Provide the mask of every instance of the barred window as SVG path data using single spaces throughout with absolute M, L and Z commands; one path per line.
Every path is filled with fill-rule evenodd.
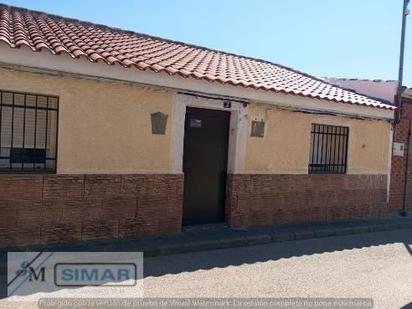
M 349 127 L 316 124 L 312 124 L 310 146 L 309 173 L 346 173 L 347 169 L 347 157 L 348 147 Z
M 58 104 L 58 98 L 53 96 L 22 93 L 0 90 L 0 172 L 55 172 L 56 168 L 57 140 Z

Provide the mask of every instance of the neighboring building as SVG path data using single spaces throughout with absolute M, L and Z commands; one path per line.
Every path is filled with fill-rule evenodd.
M 390 168 L 392 125 L 394 107 L 381 101 L 334 86 L 314 77 L 265 61 L 42 13 L 0 5 L 0 87 L 1 91 L 0 168 L 3 173 L 0 178 L 0 246 L 102 238 L 115 238 L 178 233 L 183 224 L 223 222 L 235 227 L 269 224 L 320 222 L 380 216 L 387 213 L 388 183 Z
M 412 209 L 412 201 L 411 197 L 412 191 L 412 169 L 410 160 L 412 154 L 408 153 L 408 145 L 411 143 L 410 134 L 412 118 L 412 89 L 405 89 L 402 95 L 402 106 L 399 111 L 397 119 L 394 123 L 394 132 L 393 141 L 392 160 L 390 182 L 390 209 L 394 211 L 403 210 L 404 206 L 406 211 Z M 367 80 L 336 78 L 323 78 L 328 82 L 345 88 L 354 90 L 361 94 L 363 94 L 390 102 L 394 105 L 399 105 L 396 100 L 398 81 Z M 408 168 L 407 188 L 405 191 L 405 173 Z M 406 163 L 409 156 L 409 165 L 407 169 Z
M 411 144 L 412 102 L 412 89 L 405 89 L 402 94 L 402 106 L 399 111 L 399 115 L 398 120 L 394 122 L 394 130 L 390 184 L 390 209 L 394 211 L 403 211 L 403 207 L 407 211 L 412 210 L 412 164 L 411 160 L 412 154 L 407 152 Z M 367 95 L 390 102 L 397 107 L 396 97 L 398 81 L 367 80 L 332 78 L 325 78 L 326 81 L 339 86 L 357 91 L 358 93 Z M 407 170 L 409 176 L 405 179 L 405 174 Z M 408 182 L 405 188 L 405 181 Z M 409 160 L 408 167 L 406 166 Z
M 374 79 L 376 80 L 360 79 L 334 78 L 324 78 L 324 80 L 335 85 L 345 88 L 353 90 L 361 94 L 367 95 L 381 100 L 384 100 L 393 104 L 397 92 L 398 82 L 395 80 L 382 80 Z
M 397 120 L 394 126 L 394 142 L 391 173 L 390 190 L 390 208 L 394 210 L 405 210 L 407 211 L 412 209 L 412 165 L 411 161 L 412 155 L 409 151 L 411 144 L 411 138 L 412 106 L 412 89 L 405 89 L 402 94 L 401 106 Z M 408 178 L 405 177 L 407 170 L 408 172 Z M 405 180 L 407 184 L 405 187 Z

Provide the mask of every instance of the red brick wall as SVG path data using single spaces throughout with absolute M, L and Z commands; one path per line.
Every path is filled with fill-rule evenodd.
M 146 235 L 154 235 L 178 233 L 181 229 L 183 186 L 183 175 L 162 174 L 158 175 L 0 175 L 0 247 L 9 246 L 105 238 L 119 238 Z
M 178 233 L 181 229 L 183 188 L 183 175 L 153 175 L 0 175 L 0 247 L 95 239 L 109 239 Z M 226 220 L 232 227 L 257 225 L 333 221 L 338 220 L 381 216 L 387 212 L 386 201 L 386 175 L 246 175 L 237 174 L 228 176 L 227 189 Z
M 390 189 L 390 210 L 397 211 L 403 207 L 404 180 L 406 163 L 406 154 L 408 147 L 407 139 L 409 127 L 412 120 L 412 101 L 404 98 L 403 101 L 403 105 L 401 111 L 401 117 L 399 122 L 395 125 L 394 136 L 394 142 L 404 143 L 405 147 L 405 157 L 395 156 L 392 157 Z M 412 163 L 410 159 L 409 168 L 409 181 L 408 179 L 410 196 L 412 192 Z M 412 209 L 412 198 L 409 198 L 408 209 Z M 412 153 L 410 153 L 410 158 L 411 160 Z
M 387 175 L 271 175 L 261 174 L 257 175 L 235 174 L 228 177 L 227 201 L 226 210 L 226 220 L 233 227 L 246 226 L 293 223 L 326 222 L 359 218 L 368 218 L 381 216 L 388 212 L 387 201 Z

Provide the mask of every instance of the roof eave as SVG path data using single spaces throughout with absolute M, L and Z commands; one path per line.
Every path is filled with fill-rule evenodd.
M 374 107 L 359 104 L 339 102 L 325 98 L 310 97 L 294 93 L 288 93 L 280 91 L 258 89 L 250 87 L 237 86 L 218 82 L 213 82 L 187 77 L 183 77 L 176 74 L 172 75 L 164 71 L 158 72 L 151 70 L 136 70 L 133 68 L 125 68 L 119 64 L 109 65 L 103 62 L 91 62 L 83 57 L 82 58 L 74 59 L 65 53 L 58 55 L 43 51 L 38 53 L 33 58 L 33 52 L 31 48 L 22 46 L 20 49 L 11 48 L 4 44 L 0 44 L 0 62 L 7 65 L 13 65 L 46 70 L 99 78 L 104 78 L 150 85 L 159 86 L 181 90 L 197 91 L 210 94 L 235 97 L 243 99 L 259 101 L 277 105 L 286 105 L 298 107 L 301 105 L 309 105 L 314 108 L 323 111 L 345 113 L 356 116 L 385 119 L 393 119 L 394 110 L 394 106 Z

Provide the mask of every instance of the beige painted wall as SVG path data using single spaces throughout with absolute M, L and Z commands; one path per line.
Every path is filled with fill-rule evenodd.
M 13 71 L 0 68 L 0 89 L 55 95 L 60 96 L 58 154 L 58 173 L 116 173 L 149 172 L 163 172 L 169 170 L 171 130 L 171 123 L 174 100 L 174 94 L 170 92 L 146 89 L 135 86 L 88 80 Z M 169 115 L 166 135 L 152 135 L 151 131 L 150 114 L 159 111 Z
M 58 173 L 125 173 L 148 172 L 167 172 L 171 170 L 171 135 L 175 96 L 174 92 L 163 90 L 157 90 L 129 85 L 73 78 L 0 69 L 0 89 L 55 95 L 60 96 L 58 154 Z M 320 123 L 346 126 L 350 127 L 348 173 L 388 173 L 390 125 L 387 121 L 365 120 L 358 120 L 340 117 L 312 115 L 281 110 L 269 105 L 259 104 L 250 104 L 248 110 L 248 121 L 266 119 L 266 130 L 264 138 L 250 138 L 250 127 L 247 128 L 246 149 L 243 168 L 237 172 L 256 173 L 307 173 L 309 156 L 310 129 L 312 123 Z M 169 115 L 166 135 L 151 135 L 150 113 L 159 111 Z
M 250 137 L 250 126 L 246 146 L 245 172 L 250 173 L 295 173 L 306 174 L 308 169 L 311 123 L 336 125 L 349 127 L 348 173 L 352 174 L 371 173 L 388 173 L 389 167 L 389 157 L 391 126 L 387 121 L 375 120 L 359 120 L 342 117 L 306 114 L 276 109 L 266 105 L 251 104 L 249 110 L 249 120 L 266 120 L 265 138 Z

